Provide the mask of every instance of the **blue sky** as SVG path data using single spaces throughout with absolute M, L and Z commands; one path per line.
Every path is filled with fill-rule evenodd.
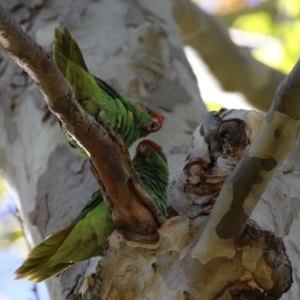
M 0 200 L 0 279 L 0 300 L 49 300 L 47 289 L 45 283 L 36 284 L 36 292 L 33 291 L 35 285 L 31 282 L 26 280 L 14 280 L 14 272 L 22 263 L 26 257 L 29 250 L 26 241 L 23 237 L 11 242 L 8 239 L 10 232 L 17 232 L 21 230 L 21 226 L 18 220 L 13 213 L 16 209 L 12 196 L 6 195 Z

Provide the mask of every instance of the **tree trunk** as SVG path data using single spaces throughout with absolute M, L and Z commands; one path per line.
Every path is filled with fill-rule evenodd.
M 98 2 L 92 1 L 54 1 L 32 3 L 28 6 L 17 1 L 4 3 L 11 11 L 14 16 L 40 45 L 50 51 L 54 36 L 54 28 L 66 26 L 79 43 L 91 73 L 107 81 L 123 94 L 143 101 L 159 111 L 164 116 L 164 128 L 158 133 L 149 137 L 162 145 L 168 157 L 171 174 L 182 168 L 183 160 L 188 151 L 192 132 L 207 111 L 199 96 L 196 79 L 185 57 L 176 27 L 170 14 L 171 9 L 169 1 L 151 4 L 146 1 L 107 1 Z M 2 81 L 1 122 L 1 167 L 5 176 L 18 195 L 18 206 L 21 213 L 26 235 L 32 247 L 48 235 L 65 227 L 76 217 L 98 186 L 90 172 L 88 160 L 79 156 L 69 147 L 63 134 L 55 119 L 49 111 L 38 88 L 27 75 L 7 57 L 1 52 Z M 52 299 L 66 298 L 70 293 L 78 292 L 86 272 L 91 265 L 90 275 L 98 258 L 76 264 L 60 276 L 47 281 Z
M 141 99 L 164 116 L 164 129 L 150 137 L 162 145 L 168 157 L 171 175 L 169 199 L 170 217 L 159 229 L 160 239 L 156 244 L 143 244 L 126 240 L 120 233 L 114 232 L 109 239 L 109 247 L 97 268 L 95 276 L 85 278 L 94 271 L 98 258 L 75 265 L 61 275 L 47 282 L 52 299 L 237 299 L 278 299 L 285 292 L 281 299 L 298 299 L 299 257 L 295 232 L 299 224 L 297 213 L 293 213 L 300 200 L 290 197 L 287 185 L 281 175 L 274 176 L 286 154 L 295 147 L 295 132 L 299 126 L 298 100 L 299 64 L 279 90 L 274 103 L 265 119 L 261 113 L 223 110 L 207 114 L 204 120 L 205 108 L 199 96 L 195 78 L 186 60 L 171 13 L 173 2 L 125 1 L 105 1 L 98 2 L 63 2 L 32 3 L 26 6 L 11 2 L 6 3 L 15 16 L 43 47 L 50 49 L 55 26 L 66 26 L 78 41 L 91 72 L 107 81 L 125 95 Z M 90 173 L 88 161 L 72 153 L 56 122 L 47 109 L 40 94 L 27 75 L 13 64 L 7 57 L 3 56 L 1 67 L 3 81 L 2 96 L 8 98 L 1 102 L 1 167 L 6 178 L 19 196 L 19 205 L 28 238 L 34 245 L 47 235 L 68 225 L 78 214 L 97 185 Z M 191 150 L 185 163 L 184 160 L 192 139 Z M 22 66 L 23 53 L 17 53 Z M 5 39 L 1 39 L 2 46 L 6 48 Z M 290 290 L 293 274 L 294 282 Z M 290 180 L 296 177 L 290 174 Z

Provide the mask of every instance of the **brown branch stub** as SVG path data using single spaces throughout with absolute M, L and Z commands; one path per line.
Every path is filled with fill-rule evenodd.
M 163 223 L 166 219 L 161 212 L 156 204 L 148 193 L 145 189 L 143 184 L 140 179 L 140 178 L 135 170 L 132 165 L 131 161 L 130 156 L 126 147 L 124 147 L 122 140 L 116 135 L 114 135 L 113 138 L 114 143 L 116 146 L 120 155 L 122 158 L 122 163 L 126 172 L 128 175 L 128 183 L 130 186 L 131 184 L 134 189 L 139 199 L 141 199 L 144 204 L 148 207 L 155 216 L 159 223 Z
M 128 160 L 128 152 L 122 142 L 115 144 L 116 137 L 99 124 L 81 108 L 76 99 L 70 85 L 60 72 L 50 54 L 40 46 L 26 33 L 22 29 L 7 10 L 0 4 L 0 43 L 5 52 L 31 76 L 37 84 L 41 90 L 51 111 L 55 114 L 69 133 L 82 145 L 89 155 L 92 165 L 98 176 L 97 180 L 101 179 L 105 187 L 105 191 L 111 201 L 113 214 L 117 224 L 139 235 L 146 235 L 150 241 L 157 241 L 158 236 L 157 234 L 158 222 L 155 215 L 159 216 L 156 211 L 152 212 L 143 202 L 139 196 L 144 193 L 139 192 L 137 193 L 134 187 L 137 183 L 137 174 L 134 179 L 130 178 L 133 168 Z M 121 153 L 127 153 L 127 157 L 123 155 Z
M 210 213 L 211 209 L 217 198 L 225 181 L 232 172 L 240 160 L 245 154 L 256 137 L 265 114 L 256 111 L 236 110 L 229 110 L 223 109 L 218 112 L 209 112 L 202 123 L 195 130 L 192 138 L 191 149 L 182 172 L 176 180 L 177 184 L 177 189 L 172 189 L 172 182 L 170 189 L 170 195 L 173 199 L 172 206 L 178 213 L 195 217 L 196 216 Z M 177 194 L 181 190 L 184 195 Z

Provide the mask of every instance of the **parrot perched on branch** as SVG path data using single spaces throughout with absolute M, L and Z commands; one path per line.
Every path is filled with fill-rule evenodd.
M 54 58 L 57 65 L 63 75 L 70 83 L 77 99 L 86 112 L 95 118 L 98 123 L 102 123 L 109 124 L 115 132 L 121 136 L 126 146 L 129 147 L 138 139 L 146 136 L 152 132 L 158 131 L 163 126 L 163 120 L 159 113 L 154 111 L 137 101 L 123 98 L 121 95 L 104 81 L 89 73 L 80 49 L 76 41 L 72 37 L 65 27 L 62 32 L 56 28 L 53 50 Z M 86 155 L 85 152 L 69 134 L 65 132 L 71 145 L 77 148 L 82 155 Z
M 77 218 L 66 228 L 49 236 L 42 242 L 32 249 L 22 266 L 15 271 L 16 279 L 26 278 L 35 282 L 39 282 L 48 279 L 64 270 L 74 263 L 99 255 L 104 250 L 108 236 L 117 228 L 113 221 L 110 208 L 103 200 L 100 190 L 97 190 L 92 196 L 90 200 Z M 143 140 L 138 144 L 135 156 L 132 162 L 146 190 L 156 203 L 163 215 L 166 215 L 166 207 L 168 178 L 169 174 L 166 157 L 161 147 L 151 140 Z

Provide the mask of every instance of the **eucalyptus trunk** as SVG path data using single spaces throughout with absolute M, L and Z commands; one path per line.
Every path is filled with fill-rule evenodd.
M 297 228 L 299 228 L 297 186 L 292 183 L 297 179 L 295 170 L 285 164 L 285 175 L 278 169 L 285 156 L 295 148 L 295 133 L 299 127 L 297 101 L 299 66 L 280 88 L 275 103 L 266 118 L 262 113 L 224 110 L 206 115 L 206 110 L 198 91 L 195 77 L 183 51 L 183 47 L 172 14 L 172 1 L 137 1 L 105 0 L 100 2 L 92 1 L 57 1 L 35 2 L 25 5 L 18 1 L 4 3 L 18 21 L 44 49 L 51 51 L 55 27 L 66 26 L 79 43 L 91 73 L 105 80 L 124 95 L 141 100 L 161 113 L 164 118 L 164 128 L 150 137 L 163 147 L 168 158 L 171 176 L 169 197 L 170 217 L 159 229 L 160 238 L 157 243 L 145 244 L 126 240 L 120 233 L 114 232 L 109 239 L 108 248 L 100 263 L 98 258 L 76 264 L 59 276 L 47 281 L 52 299 L 279 299 L 299 299 L 299 258 Z M 2 173 L 16 192 L 26 235 L 32 247 L 48 235 L 65 227 L 76 217 L 97 187 L 97 183 L 91 174 L 89 161 L 77 155 L 69 146 L 54 117 L 49 110 L 37 86 L 8 56 L 1 54 L 0 151 Z M 24 67 L 29 49 L 14 52 L 14 41 L 3 34 L 0 40 L 2 47 Z M 8 22 L 0 22 L 0 33 L 4 32 Z M 291 182 L 291 193 L 285 176 Z M 41 63 L 40 70 L 45 71 Z M 50 90 L 52 81 L 48 81 Z
M 171 2 L 166 1 L 154 3 L 127 1 L 108 1 L 99 2 L 91 1 L 58 1 L 34 2 L 25 5 L 22 1 L 8 1 L 4 3 L 16 19 L 39 44 L 51 52 L 55 27 L 67 27 L 79 43 L 91 73 L 107 81 L 122 94 L 142 101 L 160 112 L 164 118 L 164 128 L 158 133 L 149 137 L 162 145 L 168 157 L 171 174 L 181 169 L 188 150 L 192 132 L 204 116 L 206 109 L 200 97 L 195 76 L 185 57 L 181 41 L 171 14 Z M 77 155 L 76 151 L 70 148 L 55 118 L 49 111 L 41 93 L 30 77 L 2 52 L 1 57 L 1 124 L 1 170 L 18 197 L 18 205 L 24 224 L 26 237 L 33 247 L 48 235 L 65 227 L 77 216 L 97 187 L 97 183 L 91 174 L 88 160 Z M 47 281 L 52 299 L 66 298 L 70 293 L 78 292 L 85 276 L 94 270 L 98 257 L 88 261 L 76 264 L 60 276 Z

